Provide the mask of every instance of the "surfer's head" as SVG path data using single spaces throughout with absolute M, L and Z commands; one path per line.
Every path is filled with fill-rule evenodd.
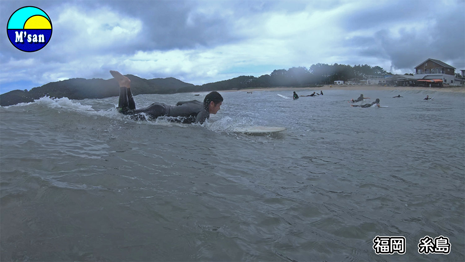
M 380 99 L 378 97 L 375 101 L 375 103 L 379 104 L 380 103 Z
M 213 91 L 206 95 L 206 96 L 204 100 L 204 106 L 207 111 L 212 114 L 216 114 L 220 109 L 220 107 L 223 101 L 223 98 L 218 92 L 214 91 Z

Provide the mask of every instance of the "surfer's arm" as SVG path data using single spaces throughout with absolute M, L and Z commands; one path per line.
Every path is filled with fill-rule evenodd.
M 198 113 L 196 118 L 195 123 L 198 123 L 203 124 L 206 120 L 207 119 L 209 118 L 209 112 L 206 110 L 204 109 Z

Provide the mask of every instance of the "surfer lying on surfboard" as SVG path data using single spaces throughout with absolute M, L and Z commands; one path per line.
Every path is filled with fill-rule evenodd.
M 162 103 L 154 103 L 147 107 L 140 109 L 136 109 L 135 103 L 130 88 L 131 86 L 130 79 L 116 71 L 109 71 L 118 82 L 120 87 L 120 94 L 119 98 L 118 111 L 126 115 L 131 115 L 134 120 L 146 120 L 144 113 L 151 120 L 155 119 L 161 116 L 165 116 L 175 118 L 174 121 L 185 123 L 198 123 L 202 124 L 205 120 L 209 118 L 210 114 L 216 114 L 220 109 L 223 99 L 223 98 L 218 92 L 214 91 L 208 94 L 205 98 L 203 103 L 196 100 L 180 102 L 173 106 Z
M 423 99 L 426 100 L 431 100 L 433 98 L 429 98 L 429 96 L 428 94 L 426 98 Z
M 376 104 L 377 104 L 378 107 L 380 107 L 380 100 L 378 98 L 373 102 L 368 104 L 360 105 L 350 105 L 353 107 L 358 107 L 367 108 L 372 106 Z
M 310 97 L 319 96 L 320 94 L 319 93 L 313 92 L 312 94 L 308 95 L 301 95 L 301 97 Z M 323 92 L 321 91 L 321 95 L 323 95 Z
M 368 99 L 370 98 L 365 98 L 362 93 L 356 100 L 352 99 L 350 100 L 354 103 L 359 102 L 365 100 L 363 99 Z

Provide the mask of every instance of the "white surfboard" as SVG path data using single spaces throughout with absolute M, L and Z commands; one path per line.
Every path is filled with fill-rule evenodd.
M 258 135 L 263 134 L 267 134 L 279 132 L 286 130 L 286 128 L 284 127 L 280 127 L 260 126 L 249 126 L 247 127 L 237 127 L 233 129 L 233 132 L 237 133 L 252 134 Z
M 279 94 L 276 94 L 279 96 L 286 99 L 291 99 L 293 98 L 289 97 Z

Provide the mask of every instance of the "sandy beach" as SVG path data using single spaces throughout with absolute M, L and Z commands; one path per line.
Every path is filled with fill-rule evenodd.
M 256 88 L 236 90 L 228 90 L 232 91 L 251 92 L 256 91 L 297 91 L 295 92 L 302 91 L 341 90 L 375 90 L 412 91 L 424 90 L 425 91 L 451 92 L 461 93 L 465 93 L 465 87 L 421 87 L 399 86 L 388 86 L 366 85 L 325 85 L 322 87 L 287 87 L 265 88 Z

